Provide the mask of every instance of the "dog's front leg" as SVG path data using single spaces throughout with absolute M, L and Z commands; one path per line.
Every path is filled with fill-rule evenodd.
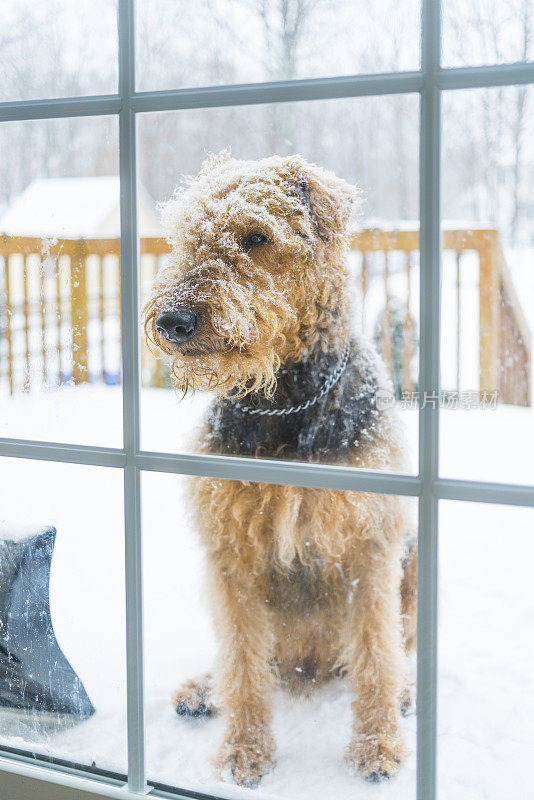
M 235 568 L 228 574 L 219 563 L 216 578 L 216 594 L 218 633 L 221 638 L 221 648 L 217 682 L 217 698 L 226 718 L 226 728 L 223 742 L 218 755 L 217 764 L 222 777 L 230 777 L 240 785 L 255 786 L 273 764 L 274 741 L 270 731 L 270 692 L 273 680 L 271 664 L 273 645 L 272 627 L 268 607 L 264 595 L 249 574 L 237 574 Z
M 360 566 L 357 586 L 350 612 L 347 651 L 348 673 L 356 694 L 353 704 L 353 736 L 347 754 L 348 765 L 358 768 L 361 775 L 372 782 L 387 779 L 397 772 L 405 751 L 400 730 L 400 693 L 403 661 L 400 598 L 400 559 L 384 544 L 368 541 Z

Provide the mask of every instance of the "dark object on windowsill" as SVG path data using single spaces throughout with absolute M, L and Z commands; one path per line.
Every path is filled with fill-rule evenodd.
M 49 527 L 40 530 L 16 532 L 3 524 L 0 529 L 0 715 L 7 710 L 25 717 L 66 717 L 70 723 L 89 718 L 95 710 L 83 685 L 63 653 L 57 641 L 52 624 L 49 596 L 49 578 L 56 534 L 55 528 Z

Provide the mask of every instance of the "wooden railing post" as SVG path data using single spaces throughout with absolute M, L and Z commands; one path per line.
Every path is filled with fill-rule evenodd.
M 481 394 L 499 392 L 499 343 L 500 321 L 500 273 L 497 253 L 495 232 L 486 231 L 479 250 L 479 322 L 480 330 L 479 353 L 479 390 Z
M 106 288 L 105 283 L 105 277 L 104 256 L 98 256 L 98 268 L 99 266 L 98 277 L 99 286 L 98 295 L 100 330 L 100 345 L 101 367 L 101 379 L 104 384 L 106 381 L 106 362 L 105 353 L 106 349 L 105 334 L 105 321 L 106 313 L 105 292 Z
M 153 374 L 153 385 L 158 388 L 164 388 L 164 382 L 163 363 L 161 357 L 155 357 L 152 353 L 152 359 L 154 367 Z M 157 256 L 153 262 L 153 279 L 155 279 L 159 268 Z
M 459 251 L 456 251 L 456 391 L 459 393 L 461 389 L 461 352 L 462 344 L 461 339 L 462 335 L 461 314 L 462 309 L 461 298 L 461 255 Z
M 42 368 L 42 376 L 43 386 L 46 386 L 47 382 L 47 356 L 46 333 L 47 310 L 46 303 L 46 279 L 42 261 L 41 263 L 39 273 L 40 288 L 39 299 L 39 310 L 41 321 L 41 346 Z
M 23 265 L 23 299 L 22 303 L 23 309 L 24 340 L 25 362 L 25 366 L 23 386 L 23 391 L 30 391 L 31 371 L 30 336 L 30 311 L 28 274 L 29 268 L 29 256 L 24 254 Z
M 522 406 L 530 406 L 532 402 L 531 393 L 532 349 L 532 336 L 528 321 L 525 317 L 507 265 L 503 254 L 497 242 L 497 255 L 500 266 L 500 304 L 501 318 L 499 342 L 500 347 L 499 360 L 500 367 L 499 376 L 499 402 Z
M 62 332 L 63 328 L 62 323 L 63 315 L 62 317 L 63 308 L 61 286 L 61 261 L 58 255 L 57 261 L 56 282 L 56 292 L 57 304 L 55 318 L 56 323 L 57 345 L 58 375 L 58 384 L 61 385 L 64 379 L 62 364 L 63 351 Z
M 367 260 L 368 256 L 365 250 L 362 254 L 360 282 L 361 286 L 361 319 L 360 321 L 362 334 L 365 334 L 366 326 L 366 304 L 368 284 L 368 269 Z
M 12 334 L 12 305 L 11 296 L 10 273 L 10 263 L 13 256 L 4 255 L 5 273 L 5 283 L 6 297 L 5 312 L 6 316 L 5 329 L 5 333 L 7 341 L 7 374 L 10 396 L 14 391 L 13 357 Z
M 384 252 L 384 306 L 382 330 L 382 355 L 389 372 L 390 377 L 394 382 L 393 347 L 392 325 L 390 303 L 389 278 L 389 252 L 386 248 Z
M 402 390 L 410 395 L 413 391 L 413 383 L 411 375 L 411 363 L 413 355 L 413 343 L 414 335 L 412 319 L 410 310 L 411 296 L 411 251 L 406 252 L 406 300 L 404 326 L 403 347 L 403 352 L 402 356 L 403 360 Z
M 71 260 L 71 313 L 72 335 L 72 373 L 74 384 L 88 383 L 88 305 L 85 260 L 85 246 L 83 240 L 79 240 L 76 244 Z

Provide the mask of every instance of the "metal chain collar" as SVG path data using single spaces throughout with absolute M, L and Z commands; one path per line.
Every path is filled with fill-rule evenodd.
M 312 407 L 328 393 L 337 383 L 340 379 L 347 365 L 350 349 L 350 345 L 348 341 L 344 348 L 341 361 L 336 370 L 332 373 L 319 393 L 302 404 L 283 409 L 267 409 L 263 410 L 254 408 L 240 403 L 235 403 L 234 406 L 237 410 L 250 415 L 269 416 L 286 416 L 300 412 Z

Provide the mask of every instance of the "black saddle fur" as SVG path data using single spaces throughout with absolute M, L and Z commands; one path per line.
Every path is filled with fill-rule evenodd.
M 305 410 L 285 416 L 251 415 L 240 410 L 234 400 L 222 398 L 215 401 L 208 414 L 208 440 L 211 452 L 245 456 L 278 457 L 296 460 L 333 462 L 371 437 L 381 412 L 377 410 L 375 397 L 379 384 L 376 361 L 370 352 L 361 351 L 356 342 L 351 342 L 348 363 L 338 383 L 317 403 Z M 269 400 L 261 393 L 246 396 L 242 403 L 257 409 L 281 409 L 299 405 L 317 395 L 340 363 L 341 354 L 316 350 L 308 358 L 281 369 L 277 376 L 277 386 L 273 398 Z

